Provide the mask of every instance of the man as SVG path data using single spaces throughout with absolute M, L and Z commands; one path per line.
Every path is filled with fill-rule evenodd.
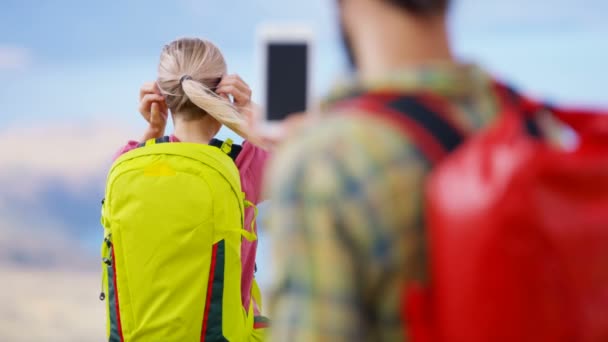
M 449 43 L 446 19 L 449 0 L 339 0 L 339 6 L 344 43 L 359 78 L 350 84 L 337 90 L 326 103 L 322 123 L 310 127 L 291 139 L 278 153 L 267 175 L 270 198 L 270 230 L 274 235 L 277 281 L 271 306 L 273 321 L 273 341 L 402 341 L 408 338 L 408 328 L 400 314 L 403 283 L 428 284 L 429 276 L 422 202 L 425 181 L 432 164 L 412 138 L 383 121 L 374 119 L 372 109 L 336 109 L 333 104 L 347 98 L 354 98 L 379 91 L 404 94 L 432 93 L 448 101 L 453 107 L 447 114 L 458 130 L 468 135 L 487 125 L 495 118 L 500 108 L 491 77 L 474 65 L 461 64 L 454 59 Z M 371 115 L 356 115 L 365 110 L 372 111 Z

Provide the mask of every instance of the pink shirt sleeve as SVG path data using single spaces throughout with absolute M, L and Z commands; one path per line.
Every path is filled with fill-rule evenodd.
M 246 141 L 242 145 L 243 148 L 237 157 L 235 162 L 240 174 L 242 188 L 246 195 L 246 199 L 257 205 L 264 200 L 261 196 L 261 187 L 265 165 L 269 157 L 269 153 L 262 149 Z M 244 239 L 241 246 L 242 269 L 243 273 L 241 286 L 242 292 L 242 301 L 245 308 L 248 308 L 251 298 L 251 291 L 254 275 L 257 244 L 257 240 L 251 242 Z M 245 229 L 250 230 L 251 224 L 255 218 L 255 214 L 252 208 L 245 209 Z M 257 305 L 254 301 L 254 314 L 259 315 L 260 313 Z M 252 231 L 257 232 L 257 227 L 254 226 Z
M 114 161 L 120 157 L 121 155 L 126 153 L 136 148 L 139 144 L 139 142 L 135 141 L 129 141 L 128 143 L 116 152 L 112 160 Z
M 243 148 L 235 161 L 241 175 L 243 191 L 246 193 L 247 199 L 256 205 L 264 200 L 261 195 L 263 175 L 267 160 L 269 159 L 269 153 L 261 148 L 246 141 L 242 144 Z

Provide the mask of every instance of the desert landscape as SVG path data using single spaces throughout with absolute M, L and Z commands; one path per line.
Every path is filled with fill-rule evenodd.
M 104 313 L 104 303 L 98 299 L 98 291 L 93 290 L 101 286 L 99 273 L 75 270 L 47 270 L 31 268 L 20 268 L 5 265 L 0 267 L 0 275 L 5 291 L 0 291 L 0 340 L 8 342 L 61 341 L 79 342 L 100 341 L 104 339 L 105 318 Z

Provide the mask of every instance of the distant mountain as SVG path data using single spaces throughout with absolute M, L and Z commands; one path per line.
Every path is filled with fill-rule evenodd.
M 38 180 L 40 184 L 32 196 L 20 196 L 15 193 L 6 192 L 0 193 L 0 201 L 4 200 L 6 210 L 26 223 L 36 217 L 49 217 L 65 231 L 80 238 L 89 234 L 92 227 L 99 226 L 100 204 L 103 194 L 105 175 L 91 177 L 90 181 L 74 190 L 72 186 L 66 180 L 59 178 L 45 178 Z
M 105 174 L 91 176 L 89 181 L 76 187 L 69 183 L 67 179 L 40 174 L 34 175 L 24 175 L 18 178 L 4 176 L 0 178 L 0 240 L 0 265 L 49 269 L 89 269 L 98 267 L 97 251 L 93 241 L 100 241 L 103 233 L 99 222 L 100 204 L 103 193 Z
M 96 271 L 100 269 L 100 264 L 97 258 L 89 251 L 82 247 L 80 242 L 61 235 L 58 231 L 56 236 L 42 232 L 30 232 L 29 234 L 21 231 L 17 232 L 13 230 L 0 226 L 1 233 L 0 238 L 0 268 L 39 269 L 69 270 L 90 271 Z
M 103 195 L 106 173 L 110 165 L 113 152 L 134 133 L 122 122 L 82 121 L 22 122 L 0 128 L 0 145 L 9 147 L 0 152 L 0 264 L 21 267 L 77 269 L 99 269 L 98 245 L 102 236 L 102 229 L 99 224 L 100 202 Z

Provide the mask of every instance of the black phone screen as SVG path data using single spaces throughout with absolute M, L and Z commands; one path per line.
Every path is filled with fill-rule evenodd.
M 267 119 L 270 121 L 279 121 L 284 119 L 290 114 L 306 110 L 308 94 L 308 81 L 307 77 L 308 73 L 308 46 L 305 42 L 299 43 L 277 43 L 269 42 L 266 47 L 267 51 L 266 66 L 266 103 Z

